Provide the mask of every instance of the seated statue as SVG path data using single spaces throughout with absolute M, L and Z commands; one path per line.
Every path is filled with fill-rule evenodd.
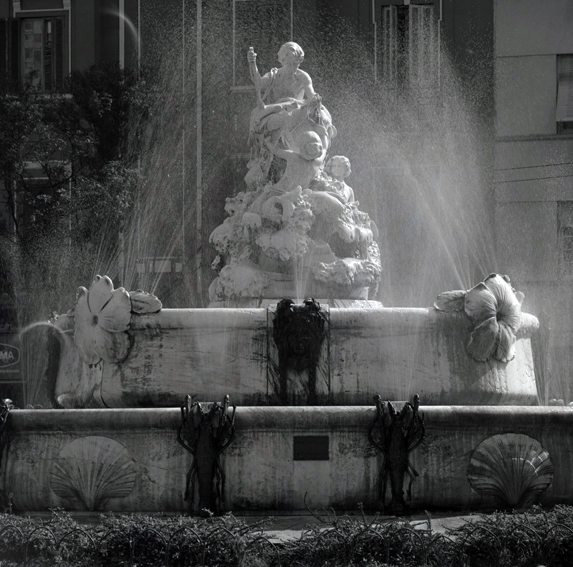
M 305 99 L 310 99 L 316 96 L 313 87 L 311 77 L 299 68 L 304 58 L 304 52 L 300 46 L 293 42 L 288 42 L 282 45 L 278 53 L 278 59 L 282 66 L 280 69 L 274 68 L 261 77 L 256 64 L 256 54 L 252 48 L 248 52 L 247 56 L 252 78 L 257 90 L 257 107 L 252 111 L 250 132 L 251 138 L 258 132 L 275 132 L 283 127 L 287 119 L 286 112 L 300 107 Z
M 250 188 L 271 181 L 276 181 L 280 176 L 284 168 L 284 163 L 277 164 L 275 158 L 279 157 L 273 149 L 281 139 L 283 146 L 292 146 L 292 139 L 302 131 L 311 129 L 320 136 L 323 148 L 327 151 L 331 139 L 337 134 L 328 111 L 322 106 L 320 96 L 315 93 L 310 75 L 299 68 L 304 56 L 302 48 L 294 42 L 287 42 L 279 49 L 278 58 L 282 68 L 274 68 L 261 77 L 256 64 L 256 54 L 251 47 L 247 55 L 252 79 L 256 87 L 257 95 L 257 105 L 251 114 L 250 123 L 249 142 L 252 152 L 245 181 Z M 268 175 L 274 161 L 277 171 L 276 176 Z

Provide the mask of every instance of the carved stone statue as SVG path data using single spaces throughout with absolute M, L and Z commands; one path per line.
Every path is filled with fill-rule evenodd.
M 311 77 L 299 67 L 304 58 L 304 52 L 300 46 L 292 41 L 282 45 L 278 53 L 278 59 L 282 66 L 278 69 L 274 68 L 261 77 L 256 64 L 256 54 L 251 47 L 247 55 L 251 76 L 256 88 L 257 96 L 257 104 L 251 113 L 249 143 L 252 149 L 252 158 L 248 164 L 249 172 L 245 179 L 249 186 L 269 180 L 269 175 L 276 153 L 274 147 L 283 136 L 289 139 L 288 147 L 292 150 L 296 149 L 304 151 L 304 147 L 311 143 L 303 136 L 310 129 L 314 130 L 321 139 L 322 151 L 326 152 L 336 132 L 332 125 L 330 115 L 326 109 L 320 104 L 321 100 L 314 90 Z M 316 124 L 303 124 L 305 117 Z M 302 139 L 296 140 L 297 134 L 303 134 Z M 280 164 L 277 168 L 280 176 Z
M 257 106 L 251 115 L 251 134 L 264 129 L 270 132 L 279 130 L 287 120 L 287 112 L 301 107 L 305 98 L 310 99 L 315 96 L 311 78 L 305 71 L 298 69 L 304 58 L 304 52 L 300 46 L 293 42 L 288 42 L 282 45 L 278 53 L 278 60 L 282 65 L 280 69 L 274 68 L 261 77 L 256 64 L 256 54 L 253 48 L 250 48 L 247 55 L 251 76 L 257 90 Z
M 328 160 L 328 152 L 337 133 L 330 114 L 315 91 L 310 76 L 299 68 L 304 56 L 303 50 L 296 43 L 288 42 L 279 49 L 279 59 L 283 66 L 261 76 L 256 65 L 256 54 L 251 47 L 247 56 L 257 94 L 256 108 L 252 111 L 249 140 L 251 155 L 245 180 L 248 189 L 227 200 L 225 209 L 231 216 L 211 233 L 210 240 L 219 255 L 212 266 L 220 273 L 210 288 L 211 305 L 257 305 L 257 299 L 308 296 L 343 299 L 371 299 L 378 286 L 381 271 L 376 228 L 366 213 L 360 212 L 352 190 L 345 181 L 351 171 L 349 159 L 337 155 Z

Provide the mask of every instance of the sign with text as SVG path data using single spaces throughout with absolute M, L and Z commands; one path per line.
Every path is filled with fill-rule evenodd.
M 304 436 L 294 436 L 293 441 L 293 460 L 297 461 L 316 460 L 329 460 L 329 436 L 314 436 L 306 435 Z
M 21 382 L 21 354 L 20 343 L 18 335 L 8 335 L 0 334 L 0 382 Z

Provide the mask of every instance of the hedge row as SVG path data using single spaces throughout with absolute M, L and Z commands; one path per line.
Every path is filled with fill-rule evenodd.
M 231 515 L 209 518 L 148 516 L 144 515 L 102 516 L 98 525 L 80 525 L 66 512 L 54 511 L 49 519 L 43 521 L 6 514 L 0 515 L 0 567 L 25 565 L 74 567 L 121 566 L 186 566 L 190 565 L 260 567 L 290 566 L 297 567 L 387 566 L 494 567 L 570 567 L 573 563 L 573 508 L 562 506 L 549 511 L 537 508 L 527 513 L 498 513 L 477 517 L 460 528 L 441 534 L 431 530 L 429 522 L 426 528 L 399 520 L 357 518 L 316 515 L 322 522 L 303 531 L 300 538 L 282 542 L 271 539 L 265 530 L 272 526 L 272 519 L 249 525 Z

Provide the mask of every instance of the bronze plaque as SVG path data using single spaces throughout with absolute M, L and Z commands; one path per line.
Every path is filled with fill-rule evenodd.
M 293 458 L 295 461 L 300 460 L 329 460 L 329 436 L 294 436 L 293 441 L 294 454 Z

